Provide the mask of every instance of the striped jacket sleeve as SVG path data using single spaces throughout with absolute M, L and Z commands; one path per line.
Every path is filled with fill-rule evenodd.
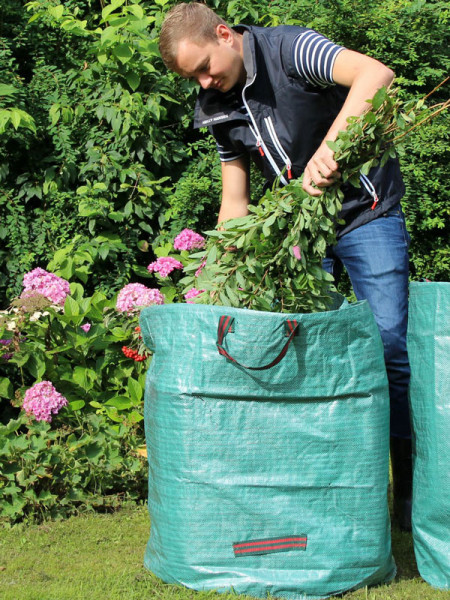
M 344 48 L 331 42 L 329 39 L 313 30 L 307 30 L 297 36 L 294 42 L 292 50 L 293 54 L 293 60 L 298 74 L 310 84 L 317 87 L 323 88 L 334 84 L 332 74 L 335 61 L 337 56 Z

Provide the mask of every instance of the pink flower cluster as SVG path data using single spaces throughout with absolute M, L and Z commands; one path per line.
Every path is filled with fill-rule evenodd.
M 164 304 L 164 297 L 158 289 L 149 288 L 142 284 L 138 283 L 131 283 L 124 286 L 117 296 L 116 309 L 121 312 L 131 313 L 139 308 L 155 304 L 159 305 Z
M 79 327 L 83 330 L 83 331 L 87 333 L 91 328 L 91 323 L 88 322 L 84 324 Z
M 205 291 L 206 290 L 199 290 L 194 287 L 195 288 L 191 288 L 184 296 L 184 299 L 185 297 L 187 303 L 193 303 L 190 299 L 196 297 Z
M 173 270 L 178 269 L 183 269 L 183 264 L 175 259 L 170 257 L 160 257 L 154 262 L 148 265 L 147 269 L 151 272 L 157 272 L 164 278 L 168 276 Z
M 191 230 L 186 228 L 179 233 L 175 238 L 174 243 L 174 248 L 177 250 L 190 250 L 196 248 L 203 248 L 206 239 L 199 234 Z
M 38 267 L 25 275 L 23 281 L 24 290 L 21 297 L 27 297 L 36 294 L 40 294 L 44 296 L 53 303 L 60 306 L 64 305 L 65 300 L 70 291 L 69 283 L 63 279 Z
M 52 418 L 52 414 L 57 414 L 62 407 L 68 404 L 67 399 L 56 390 L 50 381 L 41 381 L 43 382 L 37 383 L 26 391 L 23 407 L 27 414 L 33 414 L 37 421 L 42 421 L 51 422 Z

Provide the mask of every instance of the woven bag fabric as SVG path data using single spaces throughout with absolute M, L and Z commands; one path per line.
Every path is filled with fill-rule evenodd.
M 410 284 L 410 296 L 408 334 L 408 350 L 411 367 L 410 402 L 414 439 L 413 450 L 413 511 L 412 518 L 414 547 L 418 568 L 422 577 L 433 586 L 444 589 L 450 589 L 450 317 L 450 283 L 415 282 Z
M 145 566 L 166 582 L 177 583 L 198 590 L 231 591 L 263 598 L 268 595 L 296 599 L 325 597 L 363 586 L 389 581 L 395 575 L 387 501 L 389 441 L 389 398 L 381 339 L 368 303 L 360 302 L 322 313 L 290 315 L 213 306 L 175 304 L 145 308 L 140 315 L 143 340 L 155 353 L 147 376 L 145 398 L 145 421 L 149 467 L 149 507 L 151 531 L 145 555 Z

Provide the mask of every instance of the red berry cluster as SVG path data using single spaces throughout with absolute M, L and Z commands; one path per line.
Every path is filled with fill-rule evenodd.
M 144 361 L 147 357 L 148 356 L 142 355 L 141 355 L 135 350 L 126 346 L 123 346 L 122 349 L 123 354 L 127 357 L 132 359 L 137 362 L 139 362 Z

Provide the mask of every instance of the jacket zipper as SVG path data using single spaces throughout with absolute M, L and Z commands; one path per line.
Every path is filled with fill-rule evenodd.
M 248 114 L 254 127 L 249 126 L 252 132 L 256 139 L 256 144 L 262 157 L 265 155 L 276 174 L 279 177 L 284 186 L 288 183 L 282 174 L 275 161 L 266 146 L 257 126 L 256 122 L 251 112 L 245 97 L 245 92 L 248 87 L 255 81 L 256 73 L 253 78 L 250 82 L 246 84 L 242 92 L 242 98 Z
M 367 176 L 362 173 L 360 175 L 360 180 L 364 187 L 369 193 L 372 197 L 373 199 L 373 203 L 371 207 L 371 211 L 375 209 L 379 201 L 379 198 L 376 192 L 375 188 L 370 180 Z
M 292 164 L 288 156 L 284 150 L 278 137 L 275 130 L 271 117 L 267 117 L 263 119 L 273 143 L 286 166 L 288 180 L 292 180 Z

